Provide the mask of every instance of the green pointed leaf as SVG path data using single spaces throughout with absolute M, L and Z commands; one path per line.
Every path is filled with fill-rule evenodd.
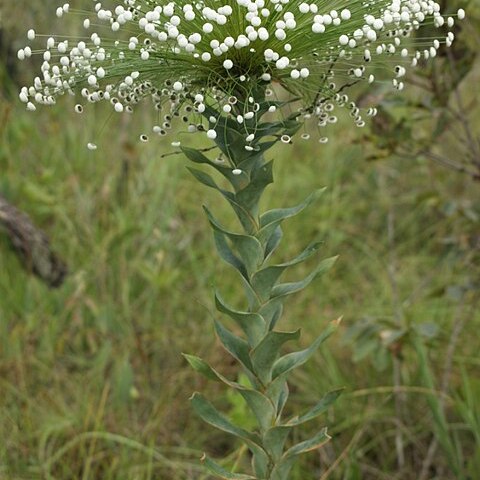
M 263 250 L 261 244 L 255 237 L 247 235 L 243 235 L 230 232 L 223 228 L 208 209 L 204 207 L 207 216 L 210 223 L 214 229 L 222 234 L 230 240 L 235 249 L 238 253 L 249 276 L 256 271 L 263 261 Z
M 300 329 L 293 332 L 284 332 L 272 331 L 267 334 L 253 351 L 251 357 L 255 373 L 264 384 L 271 382 L 272 372 L 272 367 L 275 361 L 278 357 L 281 346 L 288 341 L 293 340 L 297 340 L 300 336 Z
M 258 297 L 255 292 L 252 288 L 249 282 L 249 280 L 242 276 L 241 278 L 245 293 L 248 303 L 248 310 L 251 311 L 258 311 L 260 307 L 260 305 Z M 265 322 L 267 323 L 266 319 Z
M 319 241 L 310 245 L 301 253 L 291 261 L 276 265 L 273 265 L 260 270 L 253 275 L 252 280 L 252 285 L 263 303 L 270 298 L 270 292 L 277 281 L 284 271 L 288 268 L 304 261 L 313 255 L 317 252 L 321 244 Z
M 288 208 L 280 209 L 276 209 L 265 212 L 260 218 L 260 227 L 263 228 L 269 225 L 274 222 L 282 221 L 288 218 L 295 216 L 312 203 L 316 200 L 324 193 L 326 189 L 322 188 L 314 192 L 306 198 L 303 202 L 296 206 Z
M 226 304 L 217 291 L 215 297 L 216 306 L 219 311 L 226 314 L 236 322 L 244 332 L 246 335 L 251 348 L 254 348 L 260 341 L 266 333 L 266 324 L 264 319 L 257 313 L 243 312 L 235 310 L 228 306 Z
M 257 221 L 251 214 L 248 210 L 247 210 L 240 204 L 236 201 L 234 195 L 233 197 L 227 196 L 229 197 L 225 197 L 229 202 L 237 217 L 247 233 L 251 235 L 255 233 L 258 229 Z
M 262 155 L 257 151 L 253 151 L 248 154 L 241 162 L 237 163 L 237 167 L 243 171 L 248 172 L 249 177 L 250 181 L 254 178 L 257 173 L 266 165 L 266 163 Z
M 282 297 L 296 293 L 302 290 L 307 286 L 318 276 L 329 270 L 334 264 L 338 257 L 331 257 L 321 262 L 311 274 L 301 281 L 281 284 L 274 286 L 272 290 L 271 297 Z
M 269 466 L 270 461 L 268 455 L 262 450 L 258 449 L 257 452 L 253 452 L 252 461 L 252 467 L 255 474 L 259 480 L 263 480 L 267 479 Z
M 230 247 L 227 242 L 224 235 L 215 229 L 214 234 L 214 239 L 217 250 L 221 258 L 232 266 L 248 281 L 248 274 L 244 265 L 242 261 L 235 255 Z
M 227 480 L 257 480 L 257 478 L 249 475 L 234 473 L 228 471 L 209 458 L 204 455 L 201 460 L 209 471 L 222 479 Z
M 273 377 L 274 379 L 306 363 L 313 354 L 326 339 L 331 336 L 338 327 L 341 318 L 330 323 L 325 331 L 315 340 L 311 346 L 304 350 L 287 354 L 276 361 L 273 367 Z
M 275 225 L 273 231 L 268 238 L 265 247 L 265 262 L 269 258 L 271 254 L 275 251 L 279 244 L 283 236 L 283 231 L 279 225 Z M 264 243 L 261 241 L 262 245 Z
M 282 134 L 286 134 L 292 137 L 299 131 L 302 126 L 302 122 L 296 121 L 291 121 L 293 122 L 289 122 L 284 131 Z
M 331 439 L 327 432 L 327 428 L 323 428 L 319 433 L 310 439 L 299 443 L 286 451 L 283 457 L 285 459 L 305 453 L 319 448 L 326 443 Z
M 278 321 L 280 319 L 283 312 L 283 304 L 281 303 L 280 302 L 277 306 L 277 307 L 273 313 L 269 326 L 269 330 L 273 330 L 273 329 Z
M 186 155 L 188 159 L 195 163 L 200 164 L 206 164 L 215 169 L 220 173 L 226 178 L 227 178 L 235 189 L 239 189 L 242 183 L 242 179 L 232 173 L 233 169 L 229 167 L 216 163 L 212 161 L 201 152 L 199 150 L 186 147 L 181 147 L 182 152 Z
M 191 398 L 192 406 L 195 412 L 207 423 L 223 431 L 231 434 L 245 441 L 249 444 L 252 443 L 261 446 L 260 440 L 258 435 L 249 432 L 240 427 L 234 425 L 209 402 L 200 393 L 195 393 Z
M 262 431 L 272 426 L 275 417 L 275 408 L 269 399 L 264 395 L 256 390 L 245 388 L 239 388 L 238 391 L 242 396 L 255 416 Z
M 270 478 L 272 480 L 288 480 L 288 475 L 297 456 L 303 453 L 319 448 L 331 439 L 330 438 L 327 433 L 327 429 L 325 427 L 321 432 L 311 439 L 296 445 L 285 452 L 280 461 L 275 465 Z
M 225 155 L 229 158 L 234 158 L 237 163 L 240 163 L 247 158 L 251 156 L 251 152 L 246 151 L 244 147 L 245 145 L 245 136 L 238 131 L 238 126 L 231 123 L 229 127 L 229 121 L 224 119 L 220 119 L 215 129 L 217 133 L 215 141 L 216 144 Z
M 283 297 L 275 297 L 270 300 L 266 303 L 261 306 L 259 313 L 265 320 L 268 326 L 268 330 L 272 330 L 276 321 L 277 321 L 281 314 L 283 310 Z
M 260 218 L 260 228 L 256 235 L 261 244 L 265 246 L 265 258 L 267 258 L 275 249 L 281 237 L 281 231 L 278 231 L 280 224 L 286 219 L 295 216 L 321 196 L 326 189 L 321 189 L 314 192 L 298 205 L 290 208 L 282 209 L 276 209 L 265 212 Z
M 182 146 L 183 147 L 180 147 L 181 150 L 188 159 L 195 163 L 202 164 L 206 164 L 210 165 L 214 162 L 212 162 L 201 152 L 196 149 L 191 148 Z
M 287 425 L 292 426 L 296 426 L 311 420 L 326 412 L 331 405 L 333 404 L 343 391 L 345 389 L 341 388 L 327 393 L 313 408 L 306 413 L 298 417 L 298 416 L 293 418 L 287 422 Z
M 280 391 L 276 404 L 277 408 L 277 418 L 280 418 L 283 412 L 283 408 L 284 408 L 289 396 L 289 389 L 287 381 L 283 381 L 283 387 Z
M 183 355 L 194 369 L 204 375 L 209 379 L 222 382 L 239 393 L 243 398 L 255 416 L 262 430 L 268 429 L 272 424 L 275 418 L 275 408 L 271 401 L 264 395 L 258 391 L 244 386 L 236 382 L 232 382 L 207 364 L 207 363 L 198 357 L 184 354 Z
M 216 332 L 225 349 L 247 369 L 254 373 L 253 365 L 252 365 L 249 354 L 250 350 L 248 343 L 246 341 L 232 333 L 219 322 L 215 320 L 214 324 Z
M 250 211 L 256 209 L 261 196 L 266 187 L 273 182 L 273 175 L 272 171 L 273 167 L 273 160 L 258 168 L 255 168 L 252 172 L 249 184 L 243 189 L 236 193 L 236 198 L 238 202 L 246 207 Z
M 202 359 L 199 357 L 187 354 L 181 353 L 184 357 L 192 367 L 194 370 L 202 374 L 207 378 L 211 380 L 218 381 L 219 379 L 216 373 L 212 367 Z
M 237 202 L 233 193 L 219 187 L 210 175 L 200 170 L 189 167 L 186 167 L 199 182 L 208 187 L 219 191 L 222 195 L 230 204 L 240 222 L 247 232 L 251 233 L 256 232 L 258 228 L 255 220 L 245 208 Z
M 277 407 L 277 417 L 281 416 L 281 411 L 283 407 L 288 396 L 288 385 L 286 380 L 287 376 L 286 374 L 280 376 L 276 378 L 268 385 L 265 393 L 272 401 Z
M 287 437 L 293 428 L 290 426 L 281 425 L 270 428 L 265 434 L 263 438 L 263 442 L 264 446 L 267 451 L 273 458 L 276 463 L 282 455 Z
M 223 193 L 226 193 L 226 191 L 221 189 L 210 175 L 202 171 L 191 167 L 187 167 L 188 171 L 201 183 L 206 186 L 217 190 Z

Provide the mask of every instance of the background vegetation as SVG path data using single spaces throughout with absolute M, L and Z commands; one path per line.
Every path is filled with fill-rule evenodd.
M 235 295 L 235 276 L 215 259 L 209 229 L 199 206 L 203 203 L 222 209 L 214 192 L 206 191 L 188 176 L 182 156 L 161 156 L 173 150 L 169 140 L 136 144 L 142 119 L 130 123 L 110 117 L 102 108 L 78 120 L 68 99 L 56 108 L 27 113 L 16 99 L 16 92 L 35 72 L 11 60 L 32 24 L 52 32 L 54 2 L 19 0 L 0 9 L 1 36 L 0 149 L 0 193 L 29 214 L 50 236 L 54 247 L 68 263 L 69 275 L 62 288 L 52 290 L 25 271 L 11 250 L 7 237 L 0 232 L 0 478 L 11 480 L 44 479 L 207 480 L 197 461 L 204 449 L 235 464 L 246 460 L 236 444 L 192 416 L 187 397 L 200 388 L 228 408 L 239 423 L 248 422 L 241 400 L 204 381 L 187 366 L 180 352 L 196 353 L 229 373 L 229 360 L 214 339 L 212 321 L 214 284 Z M 306 238 L 323 237 L 325 256 L 341 254 L 336 268 L 291 303 L 286 316 L 290 326 L 302 326 L 305 342 L 329 321 L 343 314 L 343 328 L 293 380 L 292 410 L 303 410 L 330 389 L 345 385 L 346 391 L 325 419 L 334 439 L 320 451 L 312 454 L 292 473 L 292 480 L 421 479 L 477 479 L 480 466 L 480 367 L 478 330 L 480 326 L 480 182 L 478 81 L 480 74 L 478 50 L 480 43 L 478 5 L 472 4 L 455 50 L 413 81 L 406 94 L 395 98 L 380 89 L 374 94 L 384 100 L 381 115 L 365 130 L 356 129 L 346 120 L 336 127 L 327 146 L 299 140 L 276 151 L 276 182 L 267 195 L 269 208 L 296 204 L 316 187 L 329 187 L 321 201 L 287 228 L 291 257 Z M 84 146 L 96 134 L 105 146 L 92 154 Z

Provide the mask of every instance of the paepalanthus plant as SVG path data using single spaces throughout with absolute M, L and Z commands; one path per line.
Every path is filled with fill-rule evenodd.
M 232 319 L 239 332 L 215 320 L 215 331 L 227 351 L 238 361 L 250 384 L 246 386 L 226 378 L 197 356 L 185 355 L 190 364 L 202 374 L 237 391 L 245 400 L 258 424 L 253 432 L 235 425 L 199 393 L 192 395 L 193 408 L 207 422 L 245 442 L 253 459 L 250 473 L 232 473 L 205 456 L 205 466 L 218 477 L 228 479 L 286 480 L 297 456 L 320 446 L 329 439 L 325 427 L 311 439 L 286 448 L 291 429 L 324 413 L 341 392 L 334 389 L 305 414 L 285 420 L 283 412 L 288 396 L 288 373 L 305 363 L 338 324 L 333 321 L 307 349 L 281 355 L 285 342 L 299 340 L 300 330 L 288 332 L 277 329 L 285 298 L 301 290 L 334 263 L 334 258 L 322 260 L 304 280 L 282 284 L 279 279 L 287 269 L 316 255 L 320 244 L 312 243 L 294 259 L 274 265 L 269 258 L 282 241 L 282 223 L 316 200 L 321 191 L 312 194 L 300 206 L 259 212 L 259 202 L 266 187 L 273 182 L 273 163 L 264 156 L 277 142 L 290 143 L 303 124 L 310 123 L 317 128 L 319 143 L 328 141 L 323 129 L 337 122 L 336 107 L 346 108 L 356 126 L 363 127 L 365 117 L 377 113 L 374 106 L 361 110 L 346 92 L 352 85 L 384 82 L 401 91 L 407 71 L 436 56 L 438 49 L 452 44 L 454 19 L 465 17 L 463 10 L 446 17 L 434 0 L 315 0 L 203 0 L 195 1 L 126 0 L 122 3 L 94 1 L 92 14 L 65 4 L 55 11 L 60 20 L 66 13 L 81 15 L 86 37 L 73 39 L 39 35 L 31 28 L 26 35 L 30 41 L 46 40 L 44 50 L 27 46 L 18 51 L 20 61 L 34 54 L 44 55 L 40 74 L 30 87 L 22 87 L 19 97 L 32 112 L 38 104 L 52 105 L 65 93 L 79 98 L 74 110 L 81 115 L 87 103 L 108 102 L 117 113 L 132 113 L 137 108 L 151 107 L 155 121 L 150 132 L 140 133 L 140 141 L 148 141 L 152 136 L 175 132 L 173 145 L 180 146 L 179 135 L 204 131 L 214 147 L 204 150 L 180 147 L 192 162 L 209 167 L 225 178 L 230 187 L 222 187 L 208 172 L 194 167 L 189 170 L 200 183 L 217 190 L 230 205 L 238 219 L 239 232 L 227 230 L 209 209 L 205 209 L 219 255 L 238 272 L 247 297 L 243 309 L 230 307 L 217 292 L 214 300 L 219 311 Z M 423 24 L 438 26 L 438 38 L 422 38 Z M 182 120 L 187 128 L 171 128 L 176 120 Z M 89 150 L 97 150 L 97 138 L 88 143 Z M 307 139 L 312 135 L 305 131 L 300 137 Z M 90 34 L 92 27 L 104 29 Z

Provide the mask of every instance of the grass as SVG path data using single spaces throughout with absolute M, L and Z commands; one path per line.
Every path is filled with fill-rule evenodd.
M 101 137 L 109 146 L 92 154 L 83 145 L 104 124 L 105 112 L 98 110 L 84 123 L 65 105 L 28 115 L 16 101 L 5 100 L 0 105 L 0 191 L 48 231 L 56 250 L 66 259 L 71 274 L 59 290 L 50 290 L 22 269 L 4 235 L 0 235 L 0 474 L 1 480 L 108 480 L 207 480 L 197 461 L 203 452 L 238 463 L 246 461 L 245 454 L 228 438 L 199 422 L 190 411 L 188 399 L 194 390 L 201 390 L 241 420 L 246 411 L 238 400 L 214 385 L 208 384 L 188 368 L 180 352 L 196 353 L 233 376 L 228 357 L 213 339 L 213 287 L 218 285 L 227 298 L 240 298 L 234 273 L 215 259 L 210 231 L 199 205 L 207 203 L 219 218 L 231 218 L 226 207 L 188 175 L 182 156 L 160 157 L 171 150 L 168 140 L 136 145 L 138 125 L 109 120 Z M 292 480 L 418 479 L 423 467 L 428 467 L 425 479 L 475 479 L 480 465 L 480 409 L 476 399 L 480 394 L 478 347 L 478 251 L 479 201 L 478 184 L 426 161 L 391 158 L 377 162 L 366 162 L 370 148 L 359 132 L 344 122 L 326 146 L 301 141 L 276 149 L 275 183 L 266 196 L 265 207 L 295 205 L 317 187 L 329 187 L 319 203 L 288 224 L 286 248 L 279 255 L 288 259 L 316 236 L 324 240 L 325 256 L 341 254 L 336 268 L 289 304 L 284 326 L 302 326 L 304 343 L 315 336 L 326 322 L 343 315 L 342 330 L 293 378 L 291 412 L 305 410 L 327 391 L 343 385 L 347 390 L 324 420 L 334 437 L 326 447 L 305 459 L 292 474 Z M 435 431 L 439 439 L 428 466 Z

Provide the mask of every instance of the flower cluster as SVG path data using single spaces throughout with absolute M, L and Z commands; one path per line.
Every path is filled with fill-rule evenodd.
M 346 94 L 347 87 L 360 83 L 389 82 L 396 90 L 403 90 L 406 71 L 435 56 L 442 45 L 449 47 L 454 39 L 452 28 L 456 18 L 463 19 L 466 13 L 460 9 L 455 16 L 444 16 L 435 0 L 311 0 L 309 4 L 303 0 L 200 0 L 190 3 L 186 0 L 125 0 L 117 5 L 95 0 L 91 16 L 66 4 L 56 10 L 57 18 L 72 13 L 82 16 L 85 37 L 64 39 L 38 35 L 32 28 L 26 35 L 31 42 L 40 39 L 47 42 L 41 51 L 28 45 L 17 53 L 20 61 L 35 54 L 43 56 L 41 75 L 35 78 L 32 86 L 21 88 L 20 98 L 31 111 L 39 104 L 53 105 L 62 94 L 80 95 L 75 111 L 82 114 L 86 103 L 109 102 L 116 113 L 131 113 L 140 102 L 147 100 L 151 105 L 157 119 L 152 129 L 153 134 L 166 135 L 176 117 L 184 121 L 188 132 L 205 131 L 209 138 L 216 138 L 219 116 L 228 116 L 245 125 L 245 146 L 253 145 L 255 138 L 255 118 L 266 111 L 274 112 L 279 104 L 275 99 L 282 89 L 301 102 L 298 120 L 311 120 L 321 129 L 337 121 L 335 107 L 347 108 L 356 125 L 361 127 L 365 124 L 363 116 L 376 114 L 376 108 L 361 110 Z M 437 37 L 422 35 L 423 25 L 440 29 Z M 265 111 L 258 106 L 267 98 L 273 101 Z M 320 135 L 320 142 L 327 142 L 326 136 Z M 140 140 L 147 141 L 149 135 L 143 134 Z

